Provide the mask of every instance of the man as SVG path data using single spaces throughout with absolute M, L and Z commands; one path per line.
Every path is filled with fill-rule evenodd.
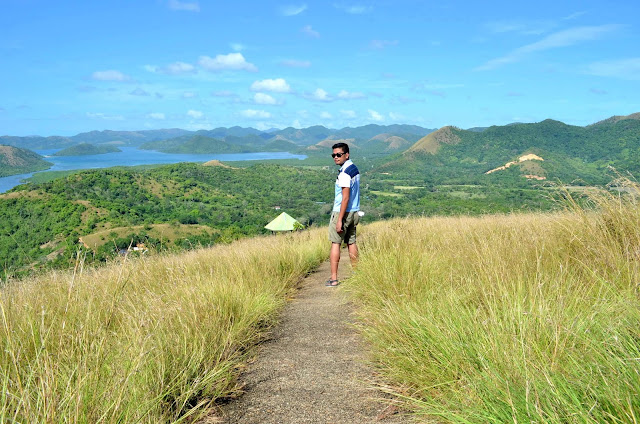
M 326 282 L 326 286 L 334 287 L 339 284 L 337 275 L 340 256 L 340 249 L 343 242 L 347 243 L 350 259 L 353 267 L 358 261 L 358 249 L 356 243 L 356 227 L 360 217 L 358 213 L 360 204 L 359 197 L 360 176 L 358 169 L 350 159 L 349 146 L 345 143 L 337 143 L 332 146 L 333 151 L 332 156 L 335 164 L 341 167 L 335 184 L 335 198 L 329 226 L 329 239 L 332 243 L 330 254 L 331 278 Z

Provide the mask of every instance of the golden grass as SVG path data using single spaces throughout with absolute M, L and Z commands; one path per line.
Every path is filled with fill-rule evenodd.
M 640 416 L 640 206 L 633 198 L 602 195 L 592 198 L 597 210 L 585 212 L 571 203 L 564 213 L 396 220 L 367 226 L 361 245 L 361 259 L 356 274 L 344 286 L 357 301 L 362 319 L 362 330 L 374 348 L 374 361 L 393 386 L 400 402 L 428 422 L 483 423 L 568 423 L 637 422 Z
M 80 261 L 75 272 L 56 272 L 30 280 L 16 282 L 0 290 L 0 385 L 0 422 L 44 422 L 93 423 L 131 422 L 153 423 L 189 421 L 204 413 L 214 400 L 234 393 L 238 369 L 266 329 L 275 322 L 277 313 L 297 281 L 327 257 L 325 231 L 316 230 L 283 236 L 263 237 L 176 255 L 160 255 L 126 261 L 95 269 L 83 269 Z

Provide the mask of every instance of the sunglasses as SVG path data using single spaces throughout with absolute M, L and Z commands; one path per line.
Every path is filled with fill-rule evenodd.
M 337 158 L 335 157 L 339 158 L 346 154 L 347 153 L 332 153 L 331 156 L 333 158 Z

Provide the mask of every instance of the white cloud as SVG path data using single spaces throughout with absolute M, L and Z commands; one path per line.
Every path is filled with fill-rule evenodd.
M 124 120 L 124 117 L 120 115 L 109 115 L 102 113 L 95 113 L 87 112 L 87 116 L 90 118 L 99 119 L 110 121 L 120 121 Z
M 283 93 L 288 93 L 292 90 L 289 85 L 284 78 L 277 78 L 275 79 L 267 79 L 256 81 L 252 84 L 250 89 L 253 91 L 263 91 Z
M 293 16 L 297 15 L 301 13 L 307 9 L 307 5 L 305 4 L 301 4 L 303 5 L 291 5 L 285 6 L 280 9 L 281 10 L 281 14 L 285 16 Z
M 628 80 L 640 80 L 640 57 L 634 58 L 598 62 L 590 64 L 587 68 L 587 73 L 592 75 L 618 78 Z
M 392 112 L 388 112 L 390 113 L 388 114 L 391 120 L 396 121 L 401 121 L 405 120 L 404 116 L 403 115 Z
M 344 118 L 351 119 L 356 118 L 356 112 L 352 110 L 342 110 L 340 111 Z
M 380 50 L 385 48 L 389 46 L 394 46 L 398 44 L 398 40 L 372 40 L 370 43 L 370 48 Z
M 185 99 L 195 98 L 197 97 L 197 93 L 192 92 L 188 91 L 182 93 L 182 98 Z
M 97 71 L 92 74 L 92 79 L 100 81 L 107 81 L 124 82 L 131 81 L 131 77 L 128 76 L 119 71 L 115 70 L 108 70 L 104 71 Z
M 377 111 L 369 109 L 368 111 L 369 115 L 369 118 L 375 121 L 379 122 L 384 121 L 384 117 L 379 113 Z
M 196 69 L 193 65 L 187 63 L 181 62 L 177 62 L 170 64 L 163 68 L 158 68 L 157 71 L 165 74 L 172 75 L 178 75 L 183 74 L 194 73 Z
M 301 33 L 302 32 L 308 36 L 314 38 L 320 38 L 320 33 L 312 29 L 311 25 L 307 25 L 301 29 Z
M 313 92 L 309 98 L 313 100 L 320 101 L 332 101 L 333 99 L 326 91 L 320 88 L 318 88 Z
M 170 9 L 175 10 L 187 11 L 196 12 L 200 12 L 199 2 L 186 2 L 178 0 L 169 0 L 168 4 Z
M 291 126 L 294 128 L 302 128 L 301 122 L 297 119 L 295 120 L 294 120 Z
M 362 93 L 358 92 L 349 92 L 345 90 L 341 90 L 338 94 L 337 97 L 341 99 L 362 99 L 366 98 L 366 95 Z
M 248 109 L 241 112 L 241 114 L 245 117 L 253 119 L 267 119 L 271 117 L 271 113 L 262 110 L 258 110 Z
M 298 68 L 307 68 L 311 66 L 311 62 L 309 61 L 303 60 L 287 59 L 281 61 L 280 64 L 284 66 Z
M 322 113 L 321 111 L 320 117 L 323 119 L 331 119 L 333 118 L 331 114 L 329 112 L 323 111 Z
M 204 116 L 203 112 L 195 110 L 189 110 L 187 113 L 188 116 L 195 119 L 200 119 Z
M 231 53 L 227 55 L 218 55 L 214 58 L 207 56 L 200 56 L 198 64 L 208 71 L 237 70 L 245 70 L 251 72 L 257 72 L 258 68 L 254 65 L 246 61 L 244 57 L 241 53 Z
M 150 113 L 146 116 L 149 118 L 159 120 L 165 120 L 166 118 L 165 114 L 163 113 Z
M 247 47 L 240 43 L 231 43 L 230 46 L 234 51 L 239 52 L 245 49 Z
M 505 56 L 490 60 L 475 70 L 492 70 L 510 63 L 516 62 L 535 52 L 543 51 L 556 48 L 567 47 L 583 42 L 600 39 L 605 35 L 621 28 L 621 25 L 604 25 L 600 26 L 577 27 L 551 34 L 537 42 L 526 45 L 516 49 Z
M 269 95 L 264 93 L 256 93 L 254 97 L 254 100 L 256 104 L 270 105 L 273 105 L 278 104 L 277 103 L 276 99 Z

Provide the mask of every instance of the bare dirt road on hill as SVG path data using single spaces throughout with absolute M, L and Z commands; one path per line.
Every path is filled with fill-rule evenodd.
M 260 347 L 256 361 L 249 365 L 248 369 L 241 379 L 245 393 L 237 399 L 223 405 L 216 417 L 209 417 L 205 423 L 246 424 L 289 424 L 304 423 L 341 424 L 380 423 L 391 424 L 408 423 L 409 419 L 395 412 L 386 404 L 379 401 L 383 394 L 375 389 L 375 377 L 373 369 L 366 365 L 367 347 L 353 325 L 355 321 L 352 308 L 337 288 L 325 287 L 324 283 L 330 274 L 328 261 L 303 281 L 296 297 L 285 308 L 281 317 L 281 323 L 272 331 L 271 338 Z M 340 278 L 345 278 L 351 270 L 347 252 L 343 249 Z

